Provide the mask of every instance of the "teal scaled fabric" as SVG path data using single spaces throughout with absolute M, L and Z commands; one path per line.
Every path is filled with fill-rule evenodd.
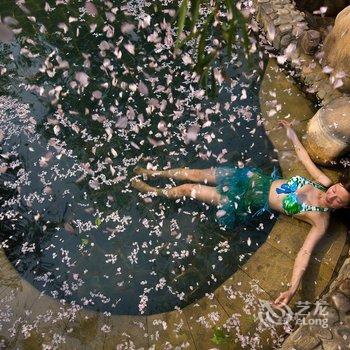
M 218 206 L 217 218 L 219 225 L 231 229 L 252 217 L 259 215 L 266 211 L 270 211 L 268 204 L 268 196 L 271 183 L 276 179 L 281 178 L 276 169 L 270 174 L 266 174 L 256 167 L 252 167 L 246 166 L 242 168 L 225 166 L 218 166 L 215 170 L 217 184 L 216 189 L 221 195 L 225 196 L 225 200 Z

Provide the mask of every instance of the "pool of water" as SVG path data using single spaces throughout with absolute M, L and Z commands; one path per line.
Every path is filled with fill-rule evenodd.
M 217 63 L 216 77 L 219 82 L 215 96 L 206 94 L 190 64 L 196 55 L 191 41 L 177 57 L 172 53 L 176 32 L 171 25 L 175 6 L 171 1 L 148 2 L 140 1 L 107 2 L 94 7 L 83 2 L 49 1 L 43 3 L 32 0 L 18 6 L 12 1 L 1 1 L 0 13 L 16 31 L 16 41 L 9 44 L 0 43 L 0 125 L 1 131 L 0 186 L 1 244 L 12 264 L 25 279 L 50 296 L 78 303 L 92 309 L 119 314 L 152 314 L 181 307 L 213 291 L 256 251 L 265 240 L 276 219 L 267 215 L 231 230 L 225 230 L 216 223 L 216 209 L 194 200 L 170 200 L 142 195 L 130 186 L 134 166 L 140 165 L 159 169 L 181 167 L 200 168 L 243 163 L 260 167 L 269 173 L 277 162 L 276 155 L 264 132 L 260 117 L 258 92 L 264 55 L 259 49 L 247 59 L 239 39 L 232 57 Z M 174 180 L 154 179 L 150 182 L 156 186 L 175 185 Z

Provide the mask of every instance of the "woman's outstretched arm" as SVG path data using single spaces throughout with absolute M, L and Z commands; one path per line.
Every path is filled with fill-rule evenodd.
M 300 283 L 304 273 L 308 266 L 311 254 L 314 248 L 319 241 L 324 235 L 327 229 L 328 225 L 328 220 L 324 220 L 320 219 L 317 223 L 313 224 L 311 229 L 306 238 L 296 257 L 293 268 L 292 276 L 290 284 L 290 288 L 285 292 L 281 293 L 279 297 L 274 301 L 274 306 L 280 306 L 283 304 L 287 304 L 294 295 L 298 289 Z
M 287 136 L 292 142 L 297 155 L 299 159 L 313 178 L 324 186 L 328 187 L 332 185 L 332 181 L 314 164 L 306 150 L 300 141 L 297 135 L 290 125 L 291 124 L 284 120 L 279 123 L 286 129 Z

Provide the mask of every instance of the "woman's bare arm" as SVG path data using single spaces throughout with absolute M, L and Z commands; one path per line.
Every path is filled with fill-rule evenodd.
M 324 186 L 328 187 L 332 184 L 332 180 L 323 173 L 314 163 L 311 159 L 309 155 L 297 136 L 295 132 L 287 121 L 284 120 L 280 122 L 286 130 L 287 136 L 292 142 L 298 158 L 302 163 L 313 178 Z
M 314 248 L 319 241 L 324 235 L 327 229 L 328 225 L 328 220 L 321 220 L 317 221 L 314 223 L 297 255 L 294 263 L 292 275 L 290 284 L 290 288 L 285 292 L 281 293 L 280 295 L 274 302 L 275 306 L 280 306 L 283 304 L 287 304 L 296 292 L 298 288 L 305 271 L 309 263 L 310 257 Z
M 290 286 L 289 290 L 290 289 L 294 295 L 298 288 L 303 275 L 309 263 L 310 257 L 314 248 L 319 241 L 324 235 L 328 226 L 322 222 L 315 225 L 313 225 L 306 238 L 296 257 L 294 265 L 293 270 Z

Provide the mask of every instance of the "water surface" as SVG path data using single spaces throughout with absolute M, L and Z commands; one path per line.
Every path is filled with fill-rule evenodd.
M 209 97 L 200 85 L 189 63 L 196 55 L 191 42 L 184 48 L 181 55 L 172 55 L 176 31 L 171 27 L 173 3 L 166 1 L 152 3 L 133 1 L 112 3 L 96 6 L 97 16 L 86 14 L 85 2 L 76 1 L 67 5 L 65 1 L 41 3 L 33 0 L 20 7 L 11 2 L 0 2 L 1 17 L 10 16 L 20 22 L 12 27 L 22 29 L 12 44 L 0 44 L 1 89 L 0 108 L 0 126 L 3 133 L 1 167 L 8 169 L 0 174 L 1 198 L 1 241 L 8 257 L 20 274 L 38 289 L 55 298 L 62 298 L 96 310 L 120 314 L 157 313 L 183 306 L 212 291 L 229 277 L 265 240 L 275 220 L 268 215 L 230 231 L 219 228 L 215 218 L 217 209 L 190 199 L 174 201 L 142 195 L 129 186 L 135 165 L 154 167 L 158 169 L 179 167 L 204 168 L 212 166 L 246 164 L 260 167 L 270 173 L 277 159 L 261 125 L 258 92 L 262 72 L 258 65 L 264 56 L 258 49 L 248 61 L 238 39 L 232 59 L 226 58 L 221 64 L 227 75 L 225 80 L 218 72 L 217 96 Z M 175 185 L 174 180 L 151 180 L 156 186 Z

